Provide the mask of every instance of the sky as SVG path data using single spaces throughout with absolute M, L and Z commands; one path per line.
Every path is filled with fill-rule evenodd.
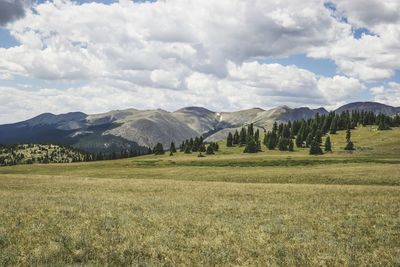
M 230 111 L 255 107 L 267 109 L 282 105 L 293 107 L 301 106 L 334 108 L 353 101 L 375 101 L 400 107 L 400 1 L 396 0 L 279 0 L 218 0 L 165 0 L 151 1 L 109 0 L 94 1 L 90 0 L 0 0 L 0 123 L 9 123 L 27 119 L 44 112 L 61 113 L 80 111 L 90 114 L 125 108 L 149 109 L 160 108 L 171 111 L 187 106 L 202 106 L 215 111 Z

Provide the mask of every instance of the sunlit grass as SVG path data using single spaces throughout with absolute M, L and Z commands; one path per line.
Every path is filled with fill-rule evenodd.
M 179 266 L 230 266 L 234 265 L 261 266 L 400 266 L 400 186 L 399 166 L 400 129 L 382 132 L 366 127 L 353 131 L 353 139 L 357 149 L 354 153 L 343 152 L 345 134 L 341 132 L 332 136 L 334 152 L 320 156 L 309 156 L 306 148 L 292 152 L 267 151 L 254 155 L 243 154 L 240 148 L 225 148 L 221 142 L 221 151 L 215 155 L 199 159 L 196 153 L 141 157 L 121 160 L 71 164 L 27 165 L 0 168 L 0 265 L 41 265 L 58 266 L 62 265 Z

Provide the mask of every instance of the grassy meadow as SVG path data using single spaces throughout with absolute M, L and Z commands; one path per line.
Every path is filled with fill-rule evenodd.
M 244 148 L 226 148 L 223 143 L 218 153 L 200 159 L 197 154 L 153 155 L 127 159 L 86 163 L 21 165 L 0 168 L 0 266 L 15 265 L 41 265 L 56 266 L 65 265 L 200 266 L 396 266 L 400 266 L 400 129 L 378 131 L 371 127 L 361 127 L 351 133 L 357 150 L 351 153 L 344 151 L 345 132 L 331 136 L 334 152 L 318 156 L 310 156 L 307 149 L 298 149 L 294 152 L 265 151 L 254 155 L 240 153 Z

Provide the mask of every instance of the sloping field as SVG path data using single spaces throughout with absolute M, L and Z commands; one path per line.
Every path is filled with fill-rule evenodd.
M 203 266 L 260 265 L 377 266 L 399 266 L 400 260 L 400 129 L 380 132 L 368 127 L 354 130 L 352 139 L 357 148 L 357 152 L 349 153 L 343 151 L 345 135 L 341 133 L 332 137 L 334 153 L 321 156 L 309 156 L 306 149 L 293 152 L 266 151 L 255 155 L 241 154 L 242 148 L 222 148 L 216 155 L 198 158 L 196 154 L 186 155 L 179 153 L 173 156 L 148 156 L 130 159 L 88 163 L 37 165 L 23 165 L 0 168 L 0 265 L 102 265 Z

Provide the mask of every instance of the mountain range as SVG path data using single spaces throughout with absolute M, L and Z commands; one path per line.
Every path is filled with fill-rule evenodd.
M 153 110 L 143 110 L 131 109 L 110 111 L 106 113 L 89 115 L 81 112 L 73 112 L 65 114 L 56 115 L 49 113 L 45 113 L 28 120 L 11 124 L 0 125 L 0 144 L 40 143 L 51 143 L 67 145 L 89 152 L 104 152 L 121 151 L 121 149 L 146 149 L 153 146 L 159 142 L 168 148 L 172 140 L 178 145 L 184 140 L 192 137 L 203 136 L 208 141 L 217 141 L 225 139 L 229 131 L 233 131 L 245 125 L 252 123 L 257 127 L 265 130 L 270 128 L 275 121 L 282 122 L 312 118 L 318 113 L 322 115 L 329 113 L 325 108 L 311 109 L 307 107 L 295 108 L 290 108 L 286 106 L 282 106 L 267 110 L 255 108 L 233 112 L 215 112 L 202 107 L 186 107 L 173 112 L 169 112 L 161 109 Z M 400 113 L 400 108 L 373 102 L 357 102 L 345 105 L 333 111 L 338 112 L 358 110 L 370 111 L 392 115 Z

